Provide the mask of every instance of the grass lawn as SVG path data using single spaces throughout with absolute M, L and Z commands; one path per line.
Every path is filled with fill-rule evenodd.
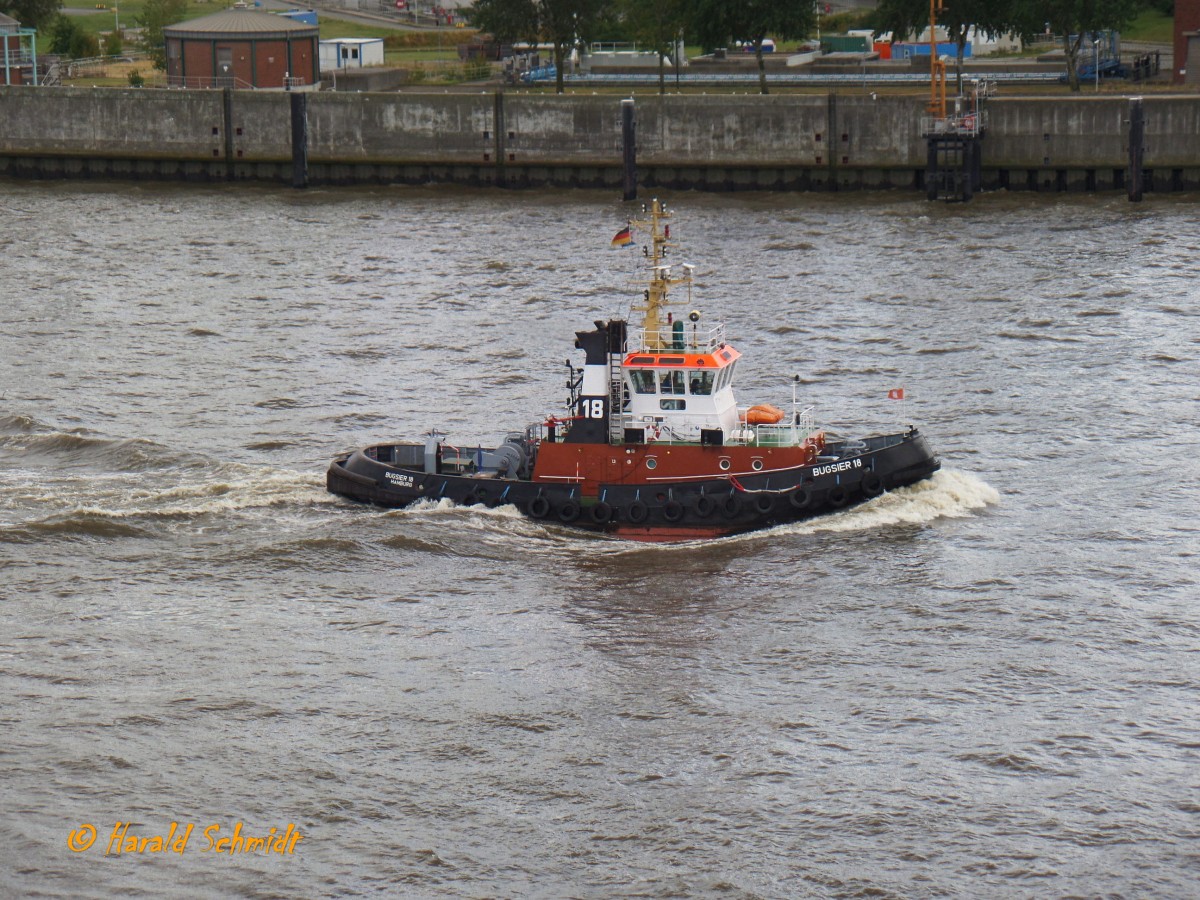
M 111 32 L 118 20 L 123 30 L 137 27 L 136 19 L 142 15 L 147 0 L 118 0 L 118 2 L 106 4 L 104 9 L 98 9 L 95 13 L 87 15 L 71 16 L 72 20 L 86 33 L 95 34 Z M 225 8 L 222 4 L 211 2 L 191 2 L 188 7 L 184 20 L 190 20 L 217 12 Z M 80 8 L 91 4 L 79 3 Z
M 1130 26 L 1121 32 L 1122 39 L 1133 41 L 1153 42 L 1171 44 L 1173 40 L 1173 17 L 1164 15 L 1155 10 L 1149 10 L 1143 9 Z

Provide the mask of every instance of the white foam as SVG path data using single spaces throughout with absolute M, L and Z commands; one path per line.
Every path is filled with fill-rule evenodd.
M 944 469 L 935 473 L 931 478 L 910 486 L 886 493 L 866 503 L 835 514 L 775 528 L 773 533 L 804 534 L 863 531 L 898 525 L 924 525 L 941 518 L 962 518 L 970 516 L 974 511 L 999 502 L 1000 496 L 996 490 L 974 474 L 960 470 Z

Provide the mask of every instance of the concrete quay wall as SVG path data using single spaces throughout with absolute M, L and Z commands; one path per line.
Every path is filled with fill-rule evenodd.
M 453 182 L 482 185 L 616 187 L 622 183 L 621 99 L 610 95 L 541 95 L 517 93 L 315 93 L 303 95 L 305 146 L 293 146 L 293 95 L 276 92 L 0 87 L 0 175 L 11 177 L 111 177 L 292 182 L 299 164 L 308 183 Z M 827 95 L 651 95 L 635 99 L 638 178 L 643 186 L 682 189 L 830 190 L 923 187 L 928 148 L 919 128 L 924 104 L 919 98 L 831 93 Z M 1100 190 L 1121 188 L 1130 157 L 1130 99 L 1087 95 L 1072 97 L 998 97 L 987 102 L 988 123 L 982 146 L 983 187 L 1043 190 Z M 1144 97 L 1143 165 L 1149 190 L 1200 189 L 1200 97 L 1172 95 Z

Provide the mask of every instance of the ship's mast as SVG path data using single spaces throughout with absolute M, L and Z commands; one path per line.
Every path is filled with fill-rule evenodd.
M 679 246 L 671 240 L 668 221 L 672 217 L 665 204 L 655 198 L 648 208 L 644 206 L 641 212 L 650 214 L 648 219 L 633 220 L 633 226 L 650 232 L 650 243 L 643 248 L 651 274 L 641 301 L 633 305 L 633 310 L 642 314 L 644 349 L 651 350 L 668 349 L 671 339 L 671 329 L 666 317 L 669 288 L 674 285 L 691 282 L 690 269 L 684 277 L 672 278 L 669 265 L 665 263 L 669 249 Z

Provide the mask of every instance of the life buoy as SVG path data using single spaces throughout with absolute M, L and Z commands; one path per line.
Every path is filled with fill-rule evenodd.
M 639 524 L 645 521 L 648 515 L 648 507 L 642 500 L 634 500 L 626 510 L 626 516 L 629 521 L 634 524 Z
M 475 504 L 488 505 L 489 496 L 486 488 L 481 485 L 477 485 L 472 489 L 470 496 L 470 503 Z
M 861 487 L 864 494 L 868 497 L 875 497 L 880 495 L 884 489 L 883 482 L 879 475 L 873 471 L 869 471 L 863 474 L 861 482 Z
M 774 511 L 776 503 L 776 498 L 774 494 L 764 492 L 757 495 L 754 502 L 756 510 L 762 515 L 767 515 Z
M 715 505 L 712 499 L 705 495 L 701 495 L 697 497 L 694 507 L 695 513 L 699 518 L 708 518 L 714 510 Z
M 565 523 L 569 523 L 574 521 L 580 516 L 581 509 L 579 502 L 574 499 L 568 499 L 558 511 L 559 520 Z
M 609 504 L 603 501 L 600 501 L 591 507 L 589 514 L 592 521 L 597 524 L 606 524 L 612 517 L 613 509 Z
M 530 502 L 528 509 L 529 515 L 536 519 L 542 519 L 549 515 L 551 508 L 550 501 L 544 496 L 540 494 Z
M 841 486 L 836 486 L 829 491 L 828 498 L 828 502 L 835 508 L 841 508 L 846 504 L 849 498 L 847 490 Z
M 669 522 L 677 522 L 683 517 L 684 511 L 684 506 L 677 500 L 669 499 L 663 507 L 663 516 Z
M 731 519 L 735 518 L 741 513 L 742 507 L 742 502 L 740 498 L 734 494 L 730 494 L 722 503 L 722 514 L 727 518 Z
M 789 504 L 796 510 L 801 510 L 806 508 L 810 505 L 812 498 L 811 492 L 807 487 L 799 486 L 788 495 Z

